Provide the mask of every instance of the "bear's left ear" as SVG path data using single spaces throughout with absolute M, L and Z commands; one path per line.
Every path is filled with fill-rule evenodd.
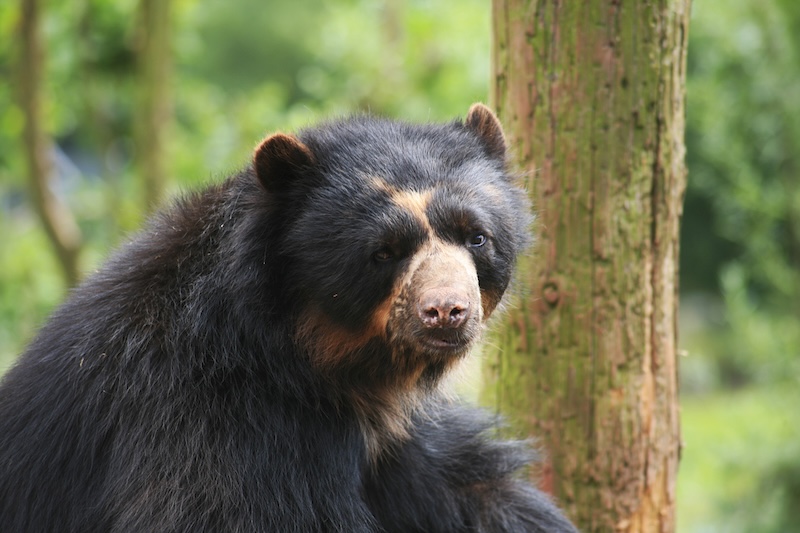
M 484 141 L 491 156 L 499 158 L 505 158 L 507 148 L 504 135 L 501 124 L 494 113 L 486 106 L 480 103 L 476 103 L 471 106 L 466 117 L 465 126 L 475 131 Z
M 315 159 L 310 149 L 293 135 L 276 133 L 263 140 L 255 150 L 253 158 L 254 169 L 260 181 L 267 191 L 274 192 L 280 192 L 297 177 L 297 173 L 314 165 Z

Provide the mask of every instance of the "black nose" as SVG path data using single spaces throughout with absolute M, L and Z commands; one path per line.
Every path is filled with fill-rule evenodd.
M 418 308 L 418 314 L 424 326 L 430 328 L 457 328 L 463 325 L 470 316 L 470 305 L 468 300 L 460 295 L 438 290 L 431 290 L 424 294 L 420 301 Z

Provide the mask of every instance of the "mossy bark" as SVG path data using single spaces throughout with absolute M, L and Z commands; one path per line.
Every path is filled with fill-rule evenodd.
M 553 493 L 582 531 L 674 531 L 675 480 L 680 449 L 676 348 L 678 229 L 685 183 L 684 150 L 684 92 L 689 0 L 564 2 L 559 0 L 494 0 L 493 103 L 504 126 L 538 213 L 536 247 L 521 265 L 522 302 L 510 312 L 486 351 L 484 401 L 509 417 L 516 429 L 536 437 L 546 456 L 541 474 L 543 488 Z

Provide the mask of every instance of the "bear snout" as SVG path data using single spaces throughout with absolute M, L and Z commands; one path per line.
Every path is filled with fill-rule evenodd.
M 424 292 L 420 297 L 417 311 L 422 324 L 427 328 L 457 329 L 467 322 L 471 313 L 470 299 L 466 295 L 451 289 L 435 288 Z

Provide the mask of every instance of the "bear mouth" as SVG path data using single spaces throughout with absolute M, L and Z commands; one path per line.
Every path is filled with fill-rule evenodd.
M 465 352 L 470 348 L 474 340 L 471 335 L 467 335 L 462 331 L 457 331 L 451 332 L 439 330 L 440 331 L 430 331 L 418 337 L 417 341 L 425 351 L 433 352 L 439 354 L 457 354 Z

